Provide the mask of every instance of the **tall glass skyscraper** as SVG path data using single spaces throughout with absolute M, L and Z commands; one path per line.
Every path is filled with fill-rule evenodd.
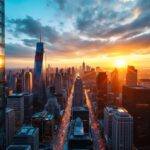
M 44 47 L 44 43 L 40 41 L 40 42 L 37 43 L 36 49 L 35 60 L 34 68 L 33 85 L 33 102 L 34 112 L 41 111 L 42 111 L 47 100 L 46 95 L 46 88 L 45 84 L 46 80 L 46 76 L 45 71 L 46 71 L 45 64 L 45 58 Z
M 5 0 L 0 0 L 0 149 L 4 149 L 5 143 L 5 55 L 4 51 L 5 43 L 5 29 L 4 31 L 5 23 L 5 10 L 4 6 Z

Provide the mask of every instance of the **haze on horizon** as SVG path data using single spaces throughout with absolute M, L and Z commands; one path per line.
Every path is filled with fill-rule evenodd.
M 91 65 L 96 66 L 101 64 L 105 67 L 112 67 L 114 63 L 117 59 L 123 59 L 129 64 L 139 67 L 149 67 L 150 59 L 150 1 L 148 0 L 75 0 L 14 0 L 6 0 L 6 67 L 8 68 L 15 67 L 13 68 L 24 67 L 33 67 L 36 43 L 39 41 L 40 31 L 42 35 L 42 40 L 45 46 L 47 64 L 62 66 L 73 65 L 77 66 L 82 63 L 83 60 Z

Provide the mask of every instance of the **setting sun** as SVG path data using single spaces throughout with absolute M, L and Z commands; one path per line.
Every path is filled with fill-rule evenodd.
M 122 59 L 118 59 L 117 61 L 116 59 L 115 65 L 118 67 L 122 67 L 126 66 L 126 61 Z

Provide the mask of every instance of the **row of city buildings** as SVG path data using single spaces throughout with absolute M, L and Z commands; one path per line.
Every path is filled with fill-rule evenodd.
M 115 150 L 118 149 L 127 149 L 127 150 L 136 148 L 141 150 L 150 148 L 150 143 L 149 139 L 150 133 L 150 90 L 149 86 L 145 86 L 145 79 L 138 80 L 138 73 L 137 69 L 133 66 L 128 66 L 127 71 L 125 76 L 122 75 L 120 70 L 116 68 L 110 73 L 110 77 L 108 72 L 104 72 L 100 69 L 96 70 L 84 71 L 83 77 L 86 87 L 90 89 L 90 95 L 97 119 L 99 120 L 100 130 L 101 134 L 106 141 L 107 148 Z

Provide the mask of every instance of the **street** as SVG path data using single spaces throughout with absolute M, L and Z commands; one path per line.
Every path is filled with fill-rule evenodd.
M 71 112 L 72 102 L 72 98 L 73 96 L 74 86 L 71 90 L 71 92 L 67 100 L 67 104 L 65 110 L 61 123 L 58 133 L 57 137 L 56 137 L 53 145 L 53 149 L 56 150 L 63 150 L 64 145 L 66 136 L 67 134 L 69 124 L 70 120 Z
M 85 94 L 87 107 L 89 108 L 90 116 L 91 128 L 93 135 L 93 140 L 94 144 L 93 142 L 94 148 L 94 150 L 105 150 L 105 146 L 103 142 L 103 140 L 101 140 L 99 132 L 99 126 L 98 126 L 96 118 L 94 112 L 92 104 L 88 95 L 88 91 L 89 90 L 85 89 Z

